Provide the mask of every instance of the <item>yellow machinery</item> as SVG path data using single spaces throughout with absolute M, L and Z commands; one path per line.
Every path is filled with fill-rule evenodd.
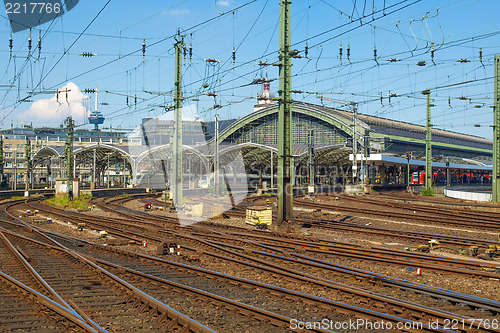
M 254 206 L 246 209 L 246 224 L 254 225 L 257 228 L 261 229 L 265 229 L 269 227 L 272 223 L 272 207 Z

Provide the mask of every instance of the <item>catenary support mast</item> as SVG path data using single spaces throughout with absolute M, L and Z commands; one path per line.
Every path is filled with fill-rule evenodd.
M 291 0 L 281 0 L 280 5 L 280 31 L 279 68 L 279 103 L 278 126 L 278 166 L 277 174 L 278 178 L 277 195 L 277 223 L 280 224 L 287 221 L 293 222 L 293 188 L 292 179 L 293 171 L 292 148 L 292 130 L 291 65 L 291 52 L 290 48 L 291 40 L 291 15 L 290 10 L 291 4 Z
M 182 207 L 182 102 L 183 98 L 182 93 L 182 59 L 183 39 L 178 32 L 175 45 L 175 90 L 174 105 L 175 109 L 174 120 L 173 156 L 173 173 L 172 182 L 173 202 L 174 206 L 178 209 Z

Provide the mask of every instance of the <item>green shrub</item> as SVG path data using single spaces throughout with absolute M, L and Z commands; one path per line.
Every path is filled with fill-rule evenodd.
M 77 209 L 86 209 L 90 206 L 89 199 L 91 199 L 91 195 L 87 194 L 83 194 L 79 197 L 71 199 L 65 194 L 59 194 L 54 197 L 50 199 L 46 200 L 46 202 L 54 206 L 61 207 L 65 207 Z
M 421 191 L 421 194 L 424 196 L 434 196 L 432 188 L 425 188 L 425 189 Z

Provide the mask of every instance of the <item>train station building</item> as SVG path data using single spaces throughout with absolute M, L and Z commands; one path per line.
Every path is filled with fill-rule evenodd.
M 324 106 L 298 102 L 292 104 L 292 129 L 294 173 L 294 186 L 301 186 L 309 183 L 309 170 L 314 170 L 314 182 L 319 185 L 350 184 L 364 181 L 384 185 L 407 183 L 408 167 L 412 178 L 410 182 L 419 183 L 425 164 L 425 127 L 393 120 L 361 114 Z M 250 181 L 260 187 L 264 181 L 269 186 L 276 184 L 278 107 L 274 102 L 269 86 L 265 84 L 252 111 L 242 118 L 218 121 L 183 121 L 183 171 L 185 187 L 198 187 L 203 180 L 210 182 L 213 176 L 216 159 L 224 166 L 237 157 L 241 158 Z M 131 133 L 123 131 L 75 130 L 72 152 L 76 162 L 74 168 L 76 175 L 84 185 L 93 182 L 98 186 L 134 186 L 165 187 L 172 158 L 171 141 L 173 130 L 173 121 L 159 118 L 144 118 L 139 127 Z M 64 128 L 48 129 L 26 126 L 1 131 L 3 146 L 3 179 L 12 187 L 16 178 L 18 184 L 26 182 L 26 168 L 27 162 L 24 145 L 29 141 L 34 175 L 31 181 L 35 186 L 50 185 L 54 178 L 65 177 L 65 162 L 64 145 L 67 137 Z M 488 183 L 491 172 L 492 141 L 480 137 L 432 128 L 432 154 L 434 179 L 435 183 L 472 182 Z M 215 140 L 217 126 L 219 130 L 217 146 Z M 411 159 L 406 158 L 411 152 Z

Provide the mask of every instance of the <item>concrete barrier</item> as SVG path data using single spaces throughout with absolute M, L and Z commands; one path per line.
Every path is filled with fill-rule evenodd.
M 476 192 L 466 191 L 454 190 L 450 190 L 446 188 L 445 187 L 444 192 L 445 196 L 453 198 L 461 199 L 465 200 L 480 201 L 487 202 L 491 201 L 492 193 Z
M 23 189 L 24 190 L 19 190 L 13 191 L 15 190 L 0 191 L 0 199 L 9 198 L 16 196 L 24 196 L 25 194 L 25 190 Z M 33 190 L 29 190 L 29 194 L 31 195 L 36 194 L 54 194 L 54 189 L 31 189 Z

